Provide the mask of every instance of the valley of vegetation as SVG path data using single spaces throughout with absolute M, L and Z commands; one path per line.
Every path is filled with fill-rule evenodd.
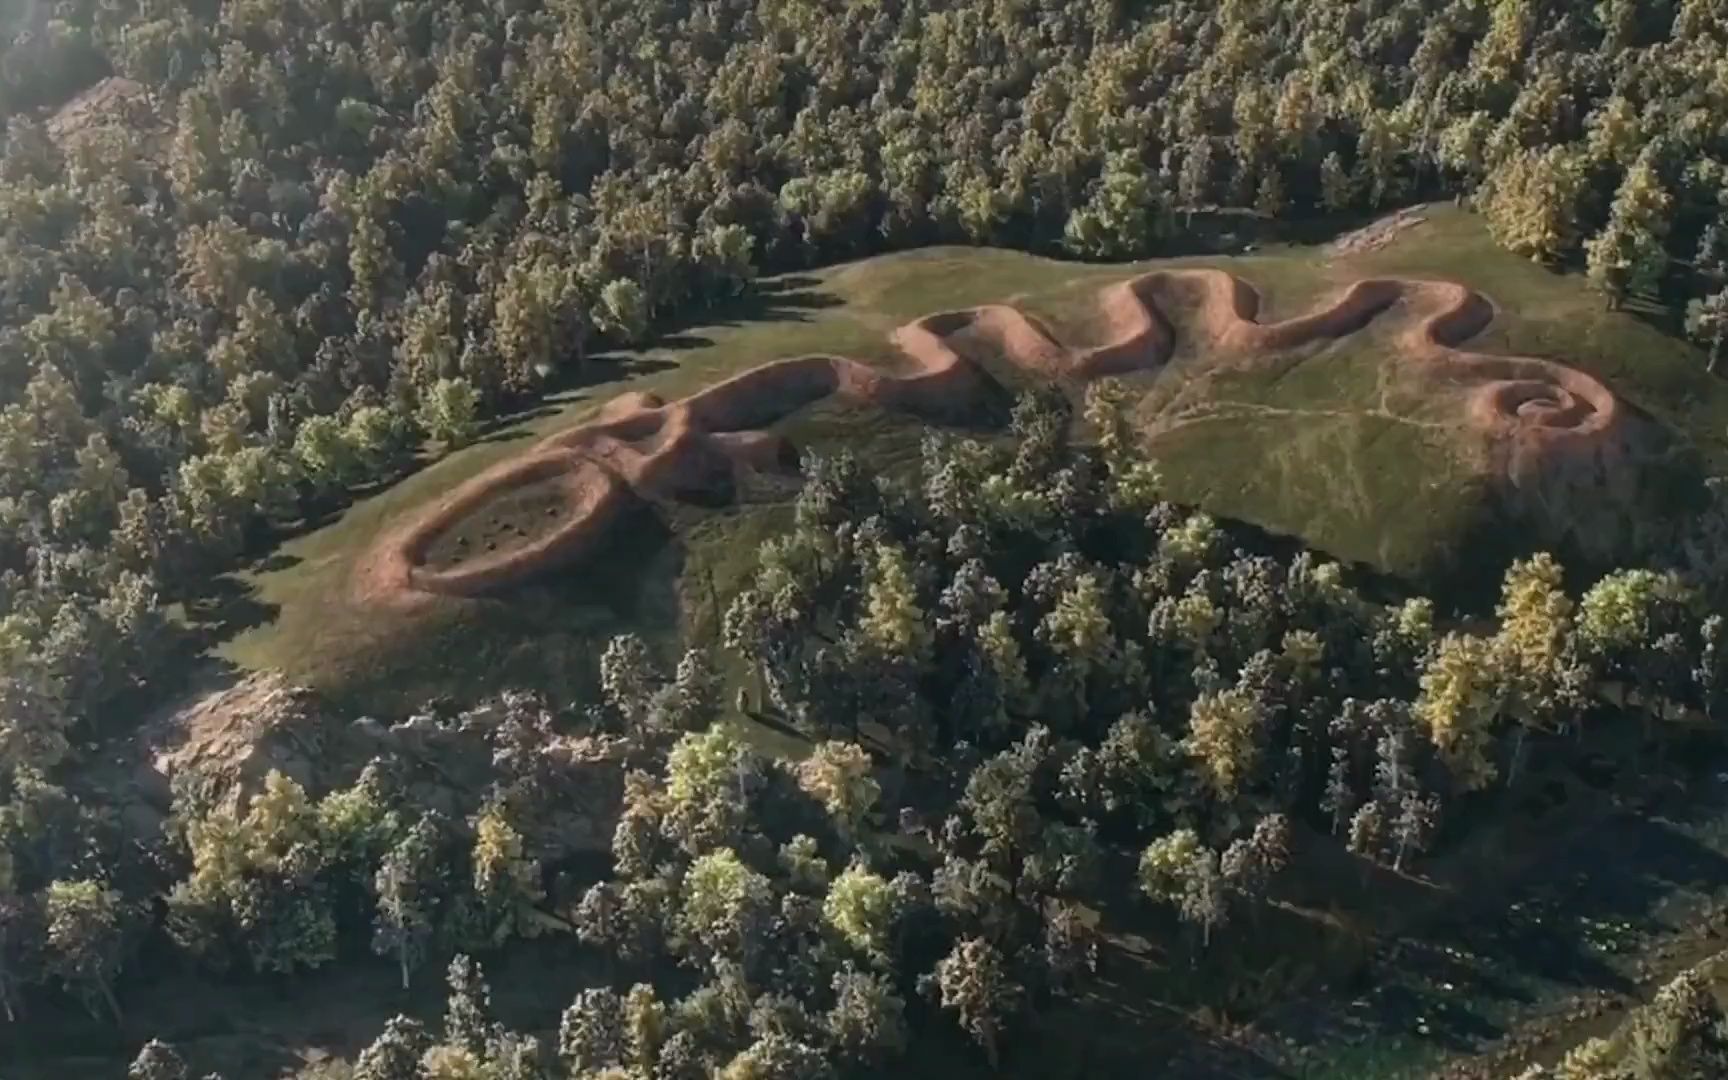
M 1721 767 L 1728 677 L 1728 383 L 1728 5 L 1719 0 L 711 0 L 392 0 L 64 0 L 5 5 L 0 77 L 0 959 L 0 1076 L 122 1075 L 142 1080 L 279 1074 L 280 1056 L 135 1031 L 179 986 L 195 1001 L 267 987 L 284 1025 L 340 970 L 389 970 L 307 1080 L 814 1079 L 917 1069 L 1037 1075 L 1406 1075 L 1443 1064 L 1438 1049 L 1366 1064 L 1290 1003 L 1340 999 L 1368 964 L 1359 939 L 1421 921 L 1388 900 L 1424 872 L 1465 883 L 1498 843 L 1542 842 L 1530 806 L 1560 788 L 1573 837 L 1603 812 L 1672 812 Z M 934 311 L 1007 303 L 1079 350 L 1098 290 L 1143 274 L 1217 282 L 1225 269 L 1266 297 L 1261 331 L 1376 279 L 1392 317 L 1268 352 L 1264 365 L 1200 347 L 1209 308 L 1171 302 L 1158 370 L 1047 385 L 983 336 L 946 335 L 985 378 L 978 409 L 950 422 L 811 400 L 774 414 L 719 502 L 641 494 L 606 542 L 545 580 L 394 608 L 354 585 L 383 538 L 485 470 L 597 422 L 698 391 L 764 363 L 819 352 L 894 370 L 889 333 Z M 1597 415 L 1638 433 L 1557 493 L 1482 467 L 1516 432 L 1480 433 L 1387 382 L 1420 296 L 1388 279 L 1429 280 L 1487 314 L 1443 346 L 1499 371 L 1507 422 Z M 1612 1030 L 1513 1063 L 1564 1080 L 1711 1077 L 1728 1072 L 1728 1037 L 1704 974 L 1690 973 Z M 290 677 L 201 734 L 242 748 L 161 750 L 211 659 Z M 531 486 L 415 554 L 443 568 L 560 516 L 560 497 Z M 1426 199 L 1425 221 L 1370 243 L 1301 246 Z M 561 1002 L 499 983 L 528 952 L 558 960 Z

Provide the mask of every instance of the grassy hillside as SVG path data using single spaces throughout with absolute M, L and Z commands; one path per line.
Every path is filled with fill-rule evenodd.
M 1291 315 L 1356 278 L 1379 275 L 1449 278 L 1474 286 L 1494 299 L 1501 313 L 1476 348 L 1559 358 L 1604 380 L 1627 401 L 1676 433 L 1680 459 L 1728 469 L 1728 384 L 1705 377 L 1698 354 L 1636 313 L 1608 313 L 1576 276 L 1559 276 L 1495 249 L 1477 218 L 1444 206 L 1383 250 L 1331 259 L 1321 247 L 1275 247 L 1250 256 L 1197 258 L 1124 266 L 1070 264 L 990 249 L 938 248 L 875 258 L 766 282 L 748 303 L 704 317 L 639 353 L 596 361 L 588 385 L 556 395 L 537 413 L 353 506 L 334 523 L 291 541 L 244 578 L 254 624 L 221 646 L 219 655 L 244 668 L 268 666 L 381 709 L 428 692 L 473 693 L 515 678 L 578 692 L 597 642 L 625 627 L 664 637 L 690 617 L 702 621 L 784 510 L 787 485 L 765 482 L 734 507 L 646 507 L 608 552 L 549 580 L 485 601 L 443 600 L 413 620 L 356 607 L 347 600 L 353 561 L 386 526 L 452 486 L 551 432 L 579 422 L 626 387 L 676 396 L 764 360 L 817 351 L 888 361 L 892 328 L 928 311 L 1010 300 L 1076 338 L 1100 285 L 1157 265 L 1220 266 L 1253 282 L 1266 298 L 1263 320 Z M 1250 370 L 1221 369 L 1180 353 L 1169 371 L 1147 379 L 1144 417 L 1174 498 L 1306 540 L 1337 556 L 1425 584 L 1494 574 L 1508 544 L 1521 542 L 1456 447 L 1451 419 L 1381 393 L 1390 357 L 1374 327 L 1328 347 Z M 905 417 L 823 403 L 781 425 L 799 446 L 847 447 L 880 469 L 914 461 L 921 427 Z

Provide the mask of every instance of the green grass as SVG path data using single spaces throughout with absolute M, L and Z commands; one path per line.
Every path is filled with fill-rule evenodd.
M 812 352 L 836 353 L 892 363 L 888 334 L 899 324 L 938 307 L 968 307 L 1039 288 L 1084 300 L 1096 285 L 1121 274 L 1121 268 L 1062 264 L 1007 252 L 948 248 L 904 253 L 766 281 L 759 299 L 667 336 L 660 346 L 594 362 L 593 384 L 549 399 L 547 409 L 352 505 L 336 522 L 291 540 L 242 579 L 263 618 L 218 647 L 217 656 L 243 669 L 272 667 L 368 709 L 401 709 L 430 694 L 472 694 L 515 681 L 578 692 L 591 677 L 594 650 L 611 634 L 630 627 L 652 638 L 669 639 L 679 628 L 678 582 L 737 581 L 755 544 L 738 540 L 768 535 L 750 524 L 761 518 L 761 508 L 677 508 L 662 521 L 645 512 L 611 549 L 565 573 L 489 601 L 442 600 L 408 619 L 358 607 L 349 600 L 354 561 L 389 526 L 454 486 L 545 436 L 588 419 L 599 405 L 628 388 L 677 397 L 763 361 Z M 848 445 L 875 466 L 915 460 L 920 427 L 904 416 L 820 404 L 790 419 L 782 426 L 800 445 Z
M 990 249 L 937 248 L 880 257 L 765 281 L 759 296 L 730 310 L 702 313 L 650 349 L 594 362 L 591 385 L 551 397 L 544 409 L 350 507 L 336 522 L 286 542 L 271 559 L 243 577 L 263 618 L 219 647 L 218 655 L 242 668 L 274 667 L 367 708 L 394 709 L 431 693 L 474 694 L 517 680 L 581 694 L 603 638 L 628 627 L 667 643 L 691 620 L 711 626 L 711 597 L 747 574 L 756 547 L 776 526 L 789 488 L 768 484 L 731 508 L 662 507 L 644 512 L 608 552 L 546 580 L 485 601 L 442 600 L 412 619 L 357 608 L 348 600 L 353 561 L 388 526 L 460 482 L 551 432 L 572 426 L 625 388 L 677 396 L 764 361 L 812 351 L 892 363 L 888 334 L 900 323 L 931 311 L 1007 300 L 1063 328 L 1084 319 L 1099 286 L 1155 265 L 1218 266 L 1250 279 L 1266 296 L 1264 318 L 1283 318 L 1357 277 L 1386 274 L 1457 279 L 1490 294 L 1502 312 L 1477 348 L 1558 358 L 1602 378 L 1637 408 L 1672 430 L 1696 462 L 1728 470 L 1728 384 L 1706 377 L 1698 352 L 1631 313 L 1608 313 L 1576 276 L 1557 275 L 1495 249 L 1477 218 L 1438 206 L 1428 222 L 1381 251 L 1329 263 L 1316 248 L 1272 248 L 1254 256 L 1197 258 L 1124 266 L 1079 265 Z M 1147 384 L 1145 415 L 1173 498 L 1308 541 L 1330 554 L 1428 586 L 1496 573 L 1508 545 L 1529 539 L 1507 529 L 1441 409 L 1382 391 L 1390 360 L 1378 328 L 1346 340 L 1251 371 L 1219 370 L 1187 356 Z M 915 461 L 921 426 L 908 417 L 823 403 L 779 425 L 800 446 L 848 447 L 875 468 L 890 469 Z

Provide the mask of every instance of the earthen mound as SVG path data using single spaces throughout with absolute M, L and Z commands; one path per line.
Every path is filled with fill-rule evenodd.
M 1219 270 L 1178 270 L 1148 273 L 1103 289 L 1089 347 L 1066 346 L 1039 322 L 1007 304 L 931 314 L 898 328 L 891 337 L 904 362 L 892 371 L 838 356 L 811 355 L 764 363 L 674 402 L 643 392 L 622 395 L 606 405 L 594 420 L 549 437 L 522 455 L 475 477 L 382 538 L 362 561 L 357 585 L 364 601 L 411 605 L 434 594 L 475 596 L 524 580 L 593 551 L 622 513 L 642 499 L 672 499 L 728 489 L 740 468 L 763 468 L 788 458 L 782 439 L 762 429 L 806 406 L 830 397 L 941 419 L 972 409 L 990 382 L 982 369 L 955 350 L 950 340 L 963 331 L 1015 366 L 1044 379 L 1078 382 L 1164 367 L 1177 343 L 1169 312 L 1183 312 L 1183 330 L 1198 353 L 1253 359 L 1356 333 L 1395 308 L 1405 317 L 1393 346 L 1410 376 L 1434 394 L 1463 393 L 1462 423 L 1476 430 L 1490 445 L 1490 467 L 1519 490 L 1541 492 L 1553 477 L 1594 484 L 1618 462 L 1630 423 L 1613 394 L 1593 377 L 1549 360 L 1468 352 L 1461 346 L 1493 321 L 1494 307 L 1483 295 L 1451 282 L 1363 279 L 1302 315 L 1269 324 L 1258 321 L 1260 295 L 1249 283 Z M 466 516 L 516 487 L 556 484 L 567 509 L 548 530 L 504 550 L 483 552 L 461 566 L 429 566 L 428 550 Z

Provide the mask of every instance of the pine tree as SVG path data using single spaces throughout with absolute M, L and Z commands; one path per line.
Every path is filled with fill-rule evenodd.
M 1687 306 L 1684 327 L 1687 335 L 1705 349 L 1707 361 L 1706 370 L 1712 374 L 1716 373 L 1728 343 L 1728 288 L 1724 288 L 1702 297 L 1692 299 Z
M 1351 818 L 1348 843 L 1348 850 L 1371 861 L 1378 861 L 1384 849 L 1387 829 L 1384 813 L 1378 801 L 1370 801 L 1361 806 Z
M 189 1072 L 184 1061 L 174 1047 L 153 1038 L 143 1046 L 127 1072 L 127 1080 L 188 1080 Z
M 379 954 L 392 954 L 397 958 L 402 988 L 408 989 L 411 972 L 419 965 L 436 930 L 436 918 L 444 887 L 440 831 L 433 816 L 427 814 L 419 820 L 381 860 L 373 885 L 377 898 L 377 926 L 372 946 Z
M 1278 168 L 1274 166 L 1266 169 L 1259 183 L 1255 198 L 1255 208 L 1258 213 L 1269 219 L 1276 219 L 1282 216 L 1286 210 L 1288 202 L 1281 174 Z
M 1437 800 L 1409 789 L 1397 803 L 1398 809 L 1391 826 L 1391 836 L 1395 851 L 1393 870 L 1400 870 L 1407 855 L 1411 853 L 1419 853 L 1426 850 L 1437 822 L 1439 808 Z
M 1592 285 L 1604 293 L 1611 309 L 1618 306 L 1629 296 L 1652 293 L 1666 269 L 1667 255 L 1662 242 L 1668 231 L 1672 199 L 1663 188 L 1648 151 L 1629 171 L 1616 194 L 1606 226 L 1586 247 L 1588 276 Z
M 626 1031 L 622 999 L 609 986 L 582 990 L 562 1015 L 559 1033 L 559 1055 L 574 1075 L 583 1075 L 622 1064 L 626 1054 Z
M 1331 822 L 1331 831 L 1335 836 L 1350 817 L 1356 806 L 1356 796 L 1350 782 L 1350 754 L 1344 746 L 1333 746 L 1332 759 L 1328 769 L 1327 779 L 1320 808 L 1328 814 Z
M 1321 204 L 1326 210 L 1337 213 L 1347 209 L 1356 201 L 1353 181 L 1339 154 L 1335 151 L 1328 154 L 1321 162 L 1320 175 Z
M 942 1007 L 956 1011 L 962 1026 L 984 1050 L 992 1069 L 998 1067 L 1000 1039 L 1007 1021 L 1017 1010 L 1024 996 L 1024 988 L 1013 979 L 1006 960 L 996 948 L 982 938 L 964 938 L 939 962 L 934 973 Z

